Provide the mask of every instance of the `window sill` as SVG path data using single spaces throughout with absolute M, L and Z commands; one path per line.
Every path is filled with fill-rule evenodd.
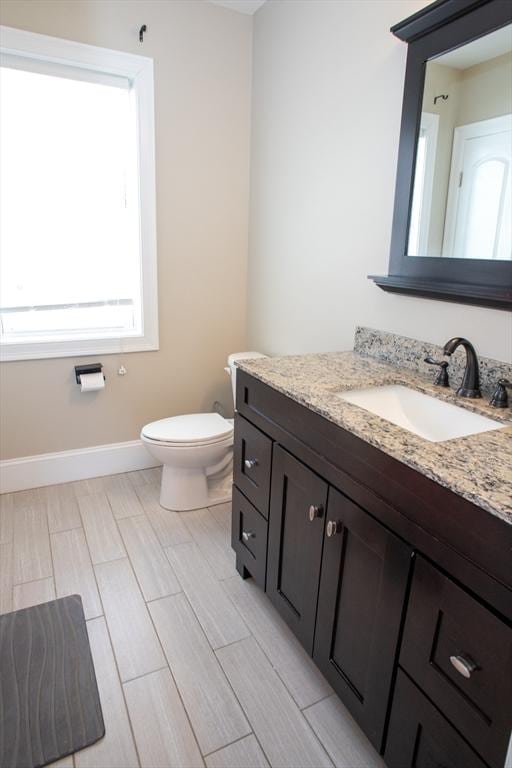
M 158 337 L 152 338 L 140 337 L 117 339 L 99 339 L 68 341 L 15 344 L 5 344 L 0 346 L 0 362 L 70 357 L 78 357 L 105 354 L 122 354 L 134 352 L 157 351 L 159 348 Z

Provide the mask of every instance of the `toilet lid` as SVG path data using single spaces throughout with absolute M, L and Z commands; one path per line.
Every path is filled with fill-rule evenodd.
M 179 444 L 190 444 L 215 442 L 229 436 L 233 430 L 232 424 L 217 413 L 190 414 L 172 417 L 153 422 L 145 426 L 142 431 L 142 435 L 151 440 Z

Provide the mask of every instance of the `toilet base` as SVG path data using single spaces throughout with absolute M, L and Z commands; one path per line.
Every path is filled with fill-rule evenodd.
M 160 505 L 166 509 L 174 511 L 187 511 L 195 509 L 204 508 L 231 501 L 232 464 L 217 474 L 207 476 L 204 469 L 188 468 L 176 468 L 163 465 L 160 499 Z

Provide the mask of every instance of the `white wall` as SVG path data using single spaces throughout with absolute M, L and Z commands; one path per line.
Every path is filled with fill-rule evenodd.
M 0 21 L 5 25 L 153 57 L 155 71 L 157 222 L 160 333 L 160 351 L 95 357 L 79 361 L 101 360 L 108 380 L 105 391 L 81 396 L 73 377 L 74 358 L 3 363 L 0 367 L 0 434 L 2 459 L 136 439 L 144 423 L 180 413 L 209 410 L 216 398 L 232 408 L 230 382 L 223 369 L 228 353 L 246 348 L 246 301 L 252 18 L 199 0 L 1 0 Z M 143 45 L 138 42 L 138 31 L 143 22 L 148 26 Z M 125 377 L 116 376 L 122 362 L 129 371 Z
M 387 274 L 406 51 L 406 46 L 391 34 L 388 27 L 427 4 L 424 0 L 285 0 L 270 0 L 255 14 L 254 33 L 251 170 L 250 248 L 248 309 L 250 346 L 272 353 L 293 353 L 351 348 L 356 323 L 441 344 L 454 335 L 468 336 L 482 355 L 512 362 L 512 317 L 506 312 L 386 294 L 365 277 L 369 274 Z

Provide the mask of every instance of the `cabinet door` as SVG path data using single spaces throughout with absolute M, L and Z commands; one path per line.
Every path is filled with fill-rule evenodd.
M 328 485 L 304 465 L 279 446 L 275 446 L 273 453 L 267 573 L 267 594 L 308 652 L 312 654 L 319 581 Z
M 381 748 L 394 664 L 411 560 L 412 549 L 339 492 L 330 488 L 319 597 L 314 657 L 317 664 L 377 749 Z
M 504 764 L 510 737 L 512 705 L 512 633 L 509 625 L 501 620 L 472 596 L 419 555 L 415 566 L 400 654 L 400 665 L 462 735 L 491 766 L 500 766 Z
M 485 764 L 406 675 L 399 669 L 393 700 L 389 729 L 384 758 L 389 768 L 486 768 Z

